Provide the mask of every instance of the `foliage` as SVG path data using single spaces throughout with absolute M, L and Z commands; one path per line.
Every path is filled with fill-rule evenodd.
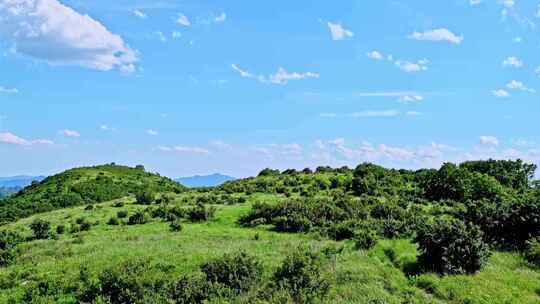
M 65 225 L 61 225 L 61 224 L 57 226 L 56 229 L 56 233 L 60 235 L 60 234 L 64 234 L 66 230 L 66 229 Z
M 229 288 L 236 293 L 240 293 L 246 291 L 260 280 L 263 269 L 262 264 L 254 257 L 249 255 L 245 252 L 241 251 L 233 254 L 227 254 L 220 258 L 207 262 L 201 266 L 201 270 L 206 276 L 208 281 L 221 284 Z
M 528 240 L 526 244 L 527 246 L 525 252 L 525 258 L 531 263 L 537 266 L 538 267 L 540 267 L 540 238 L 535 238 L 535 239 Z
M 39 183 L 34 183 L 5 200 L 0 200 L 0 224 L 9 222 L 38 213 L 45 212 L 62 208 L 94 203 L 99 203 L 125 197 L 147 189 L 154 191 L 179 193 L 187 189 L 170 179 L 152 174 L 133 168 L 110 164 L 100 166 L 76 168 L 47 178 Z
M 150 219 L 150 218 L 147 212 L 142 210 L 139 210 L 137 211 L 129 217 L 128 222 L 129 225 L 138 225 L 147 223 Z
M 418 258 L 418 263 L 421 268 L 427 271 L 432 271 L 444 274 L 457 274 L 474 273 L 480 270 L 485 264 L 490 254 L 487 246 L 482 239 L 482 232 L 478 227 L 471 224 L 468 225 L 457 219 L 439 219 L 432 223 L 427 223 L 421 226 L 414 241 L 419 245 L 420 254 Z
M 0 230 L 0 267 L 6 266 L 12 263 L 16 256 L 16 249 L 17 245 L 18 245 L 24 241 L 23 236 L 18 233 L 14 231 L 8 230 Z
M 355 248 L 361 250 L 368 250 L 372 248 L 376 245 L 378 238 L 378 237 L 377 233 L 372 230 L 367 230 L 361 229 L 363 230 L 358 230 L 354 235 Z
M 300 247 L 291 254 L 287 256 L 281 265 L 275 271 L 270 282 L 270 292 L 285 292 L 291 297 L 294 303 L 312 303 L 316 300 L 320 300 L 327 296 L 330 286 L 329 282 L 321 276 L 322 261 L 321 257 L 316 253 L 306 248 Z
M 153 191 L 145 189 L 146 190 L 141 191 L 136 194 L 136 202 L 139 204 L 149 205 L 155 201 L 155 194 Z
M 50 234 L 51 226 L 50 222 L 47 221 L 42 219 L 36 218 L 29 226 L 29 227 L 32 231 L 35 239 L 46 239 L 48 238 Z
M 172 232 L 179 232 L 183 230 L 183 227 L 181 221 L 177 219 L 177 220 L 170 222 L 169 227 Z
M 194 222 L 198 222 L 211 220 L 214 216 L 215 214 L 216 208 L 212 206 L 206 206 L 201 203 L 199 203 L 195 206 L 190 208 L 186 211 L 186 215 L 189 220 Z

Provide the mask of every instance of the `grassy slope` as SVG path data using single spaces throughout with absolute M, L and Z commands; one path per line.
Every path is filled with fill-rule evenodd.
M 307 242 L 317 249 L 337 242 L 319 239 L 315 236 L 309 235 L 275 233 L 264 228 L 247 229 L 239 227 L 234 223 L 238 216 L 248 210 L 250 202 L 263 200 L 272 201 L 275 197 L 267 195 L 255 195 L 247 204 L 234 206 L 218 206 L 217 218 L 211 222 L 197 224 L 187 223 L 181 233 L 171 233 L 166 223 L 154 221 L 148 224 L 136 226 L 109 226 L 105 224 L 108 218 L 120 210 L 133 210 L 145 207 L 129 204 L 122 208 L 113 208 L 113 202 L 101 204 L 102 208 L 87 211 L 82 207 L 59 210 L 24 219 L 7 226 L 30 235 L 27 225 L 36 217 L 50 220 L 54 227 L 59 224 L 65 224 L 81 216 L 100 223 L 89 231 L 75 235 L 67 233 L 56 240 L 33 241 L 24 245 L 23 254 L 14 265 L 0 269 L 0 286 L 5 289 L 0 293 L 0 303 L 6 303 L 9 296 L 20 295 L 27 281 L 42 277 L 55 278 L 59 281 L 71 281 L 77 278 L 79 266 L 86 265 L 96 272 L 107 266 L 132 257 L 150 257 L 154 262 L 173 266 L 174 273 L 183 273 L 195 270 L 202 262 L 225 253 L 242 249 L 259 257 L 265 263 L 267 276 L 279 264 L 284 255 L 297 245 Z M 519 255 L 508 253 L 495 253 L 486 269 L 474 276 L 455 276 L 443 278 L 429 274 L 408 278 L 403 271 L 416 257 L 416 248 L 407 240 L 384 240 L 369 252 L 354 251 L 349 242 L 343 242 L 346 248 L 345 252 L 330 259 L 327 265 L 326 274 L 335 286 L 331 297 L 333 303 L 402 303 L 406 297 L 412 303 L 540 303 L 540 271 L 528 267 Z M 257 234 L 261 237 L 258 241 L 253 237 Z

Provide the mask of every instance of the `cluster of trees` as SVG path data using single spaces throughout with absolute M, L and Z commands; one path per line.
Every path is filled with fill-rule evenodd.
M 12 196 L 0 202 L 0 225 L 34 214 L 62 208 L 103 202 L 135 194 L 148 189 L 155 191 L 180 193 L 186 189 L 170 179 L 145 172 L 142 168 L 134 168 L 112 165 L 80 168 L 73 169 L 46 179 L 41 182 L 36 182 Z
M 21 300 L 26 303 L 47 303 L 70 299 L 79 303 L 109 303 L 113 304 L 132 303 L 168 303 L 195 304 L 210 301 L 225 303 L 240 299 L 245 303 L 318 303 L 328 295 L 330 284 L 323 276 L 323 256 L 307 248 L 299 247 L 284 258 L 281 264 L 266 276 L 264 264 L 256 257 L 241 251 L 203 262 L 196 273 L 178 276 L 171 271 L 175 267 L 154 263 L 148 259 L 131 259 L 105 269 L 97 273 L 93 273 L 86 267 L 81 267 L 78 280 L 65 283 L 45 279 L 27 286 Z
M 361 164 L 352 171 L 344 169 L 320 170 L 320 174 L 300 173 L 287 174 L 272 170 L 265 170 L 255 179 L 228 183 L 223 189 L 233 188 L 248 191 L 270 190 L 274 194 L 281 184 L 293 192 L 307 180 L 309 185 L 318 185 L 321 180 L 341 179 L 348 182 L 328 188 L 317 186 L 313 193 L 285 199 L 276 204 L 255 204 L 250 211 L 238 220 L 241 225 L 252 226 L 264 224 L 273 225 L 275 230 L 286 232 L 314 232 L 336 239 L 355 239 L 358 248 L 368 249 L 379 238 L 413 238 L 420 250 L 419 267 L 429 271 L 452 274 L 477 272 L 486 262 L 491 247 L 535 252 L 540 234 L 540 191 L 534 186 L 533 177 L 537 166 L 520 161 L 489 160 L 463 163 L 459 165 L 446 163 L 439 169 L 425 169 L 416 171 L 387 169 L 373 164 Z M 535 259 L 533 253 L 528 255 L 533 263 Z

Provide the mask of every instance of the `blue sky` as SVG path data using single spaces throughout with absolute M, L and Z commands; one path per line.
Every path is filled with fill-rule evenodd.
M 149 169 L 172 177 L 219 172 L 241 177 L 255 174 L 264 167 L 276 168 L 354 165 L 364 161 L 404 168 L 435 167 L 446 161 L 488 158 L 521 158 L 538 164 L 540 157 L 540 139 L 535 125 L 540 106 L 536 90 L 540 88 L 539 47 L 540 1 L 526 0 L 378 1 L 125 1 L 35 0 L 2 0 L 0 9 L 0 176 L 23 174 L 51 174 L 75 166 L 105 163 L 143 164 Z

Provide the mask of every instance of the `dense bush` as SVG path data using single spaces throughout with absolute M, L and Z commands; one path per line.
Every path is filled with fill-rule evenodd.
M 481 269 L 486 262 L 489 255 L 489 251 L 487 245 L 483 242 L 481 230 L 477 226 L 470 224 L 466 224 L 459 220 L 455 219 L 438 219 L 431 223 L 427 223 L 419 227 L 415 241 L 419 246 L 420 254 L 418 258 L 418 263 L 420 267 L 426 271 L 432 271 L 445 274 L 457 274 L 474 273 Z
M 138 192 L 136 195 L 136 202 L 139 204 L 143 204 L 147 205 L 153 203 L 155 200 L 155 194 L 153 191 L 149 190 L 145 190 Z
M 183 230 L 183 226 L 180 220 L 175 220 L 171 222 L 170 221 L 169 227 L 172 232 L 179 232 Z
M 303 248 L 299 248 L 291 254 L 287 256 L 281 265 L 277 268 L 272 277 L 269 288 L 270 295 L 267 294 L 266 297 L 270 297 L 271 293 L 280 292 L 284 292 L 288 294 L 292 300 L 292 303 L 313 303 L 317 300 L 322 300 L 328 295 L 330 284 L 322 275 L 322 260 L 320 256 L 309 249 Z
M 34 238 L 37 239 L 46 239 L 50 236 L 51 226 L 50 222 L 40 219 L 35 219 L 29 226 L 33 233 Z
M 126 218 L 128 216 L 128 212 L 124 210 L 119 211 L 117 212 L 117 216 L 119 219 L 124 218 Z
M 166 288 L 167 281 L 163 274 L 156 269 L 148 260 L 129 260 L 117 265 L 107 268 L 100 273 L 99 278 L 101 289 L 101 295 L 105 297 L 111 304 L 140 303 L 159 303 L 163 302 L 166 295 Z
M 120 224 L 118 218 L 113 216 L 112 218 L 111 216 L 107 222 L 108 225 L 114 225 L 112 226 L 118 225 Z
M 10 264 L 14 260 L 16 256 L 15 250 L 17 245 L 18 245 L 24 241 L 24 237 L 18 233 L 14 231 L 8 230 L 0 230 L 0 267 L 6 266 Z
M 182 276 L 171 285 L 169 295 L 170 299 L 174 301 L 173 303 L 182 304 L 201 304 L 213 298 L 228 296 L 228 289 L 221 284 L 209 282 L 203 273 L 186 276 Z
M 525 252 L 525 258 L 531 263 L 537 266 L 538 267 L 540 267 L 540 238 L 535 238 L 535 239 L 528 240 L 526 244 L 527 246 Z
M 361 250 L 368 250 L 372 248 L 376 245 L 378 238 L 376 231 L 363 229 L 355 232 L 354 236 L 355 248 Z
M 186 215 L 189 220 L 195 222 L 207 221 L 213 219 L 213 218 L 215 214 L 216 208 L 212 206 L 205 206 L 204 204 L 198 203 L 197 205 L 186 210 Z
M 64 234 L 66 230 L 66 227 L 63 225 L 58 225 L 56 228 L 56 233 L 60 235 L 60 234 Z
M 234 254 L 228 254 L 222 257 L 206 263 L 201 266 L 202 271 L 210 282 L 223 284 L 236 293 L 247 291 L 252 286 L 258 282 L 261 278 L 263 268 L 261 263 L 254 257 L 242 251 Z
M 137 211 L 129 217 L 128 222 L 129 225 L 136 225 L 143 224 L 147 223 L 150 219 L 148 213 L 142 210 L 139 210 Z

